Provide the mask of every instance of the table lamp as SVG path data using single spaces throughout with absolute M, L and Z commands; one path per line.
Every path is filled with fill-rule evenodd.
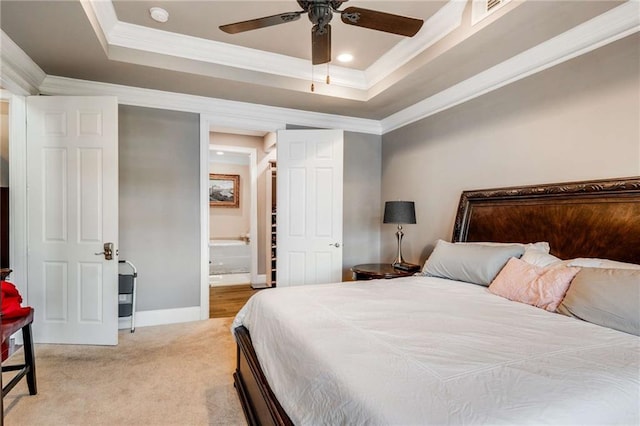
M 397 233 L 396 231 L 398 249 L 397 250 L 397 256 L 392 265 L 404 264 L 404 260 L 402 256 L 401 245 L 403 235 L 402 224 L 416 224 L 415 205 L 413 201 L 389 201 L 385 203 L 383 223 L 393 223 L 397 224 Z

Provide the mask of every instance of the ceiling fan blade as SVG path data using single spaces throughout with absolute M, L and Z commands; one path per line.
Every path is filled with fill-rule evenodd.
M 314 25 L 312 29 L 312 64 L 315 65 L 326 63 L 331 61 L 331 26 L 327 24 L 321 32 L 319 25 Z
M 341 12 L 341 18 L 344 23 L 357 26 L 385 32 L 411 37 L 419 31 L 423 24 L 423 20 L 372 10 L 355 7 L 349 7 Z
M 219 29 L 227 33 L 232 34 L 263 28 L 276 25 L 294 21 L 299 19 L 301 14 L 303 11 L 291 12 L 259 18 L 251 20 L 243 21 L 225 25 L 219 26 Z

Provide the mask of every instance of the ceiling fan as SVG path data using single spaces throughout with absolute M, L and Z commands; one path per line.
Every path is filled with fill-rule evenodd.
M 312 31 L 312 61 L 313 65 L 331 62 L 331 27 L 329 23 L 333 17 L 333 13 L 339 13 L 343 22 L 347 24 L 390 33 L 411 37 L 417 33 L 423 24 L 423 20 L 356 7 L 349 7 L 343 10 L 338 10 L 347 0 L 296 0 L 303 10 L 264 17 L 220 26 L 220 30 L 232 34 L 268 27 L 298 20 L 301 14 L 306 13 L 313 24 Z

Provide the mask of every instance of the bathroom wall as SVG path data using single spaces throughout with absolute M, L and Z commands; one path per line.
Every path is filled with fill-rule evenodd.
M 239 208 L 223 207 L 214 207 L 210 206 L 210 224 L 209 229 L 210 239 L 238 239 L 249 233 L 250 227 L 250 207 L 251 203 L 250 196 L 250 169 L 248 165 L 217 163 L 209 163 L 209 172 L 219 174 L 228 174 L 239 175 L 240 192 Z

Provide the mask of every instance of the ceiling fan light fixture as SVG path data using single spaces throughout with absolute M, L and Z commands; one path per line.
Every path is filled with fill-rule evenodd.
M 348 53 L 343 53 L 339 55 L 338 55 L 336 59 L 340 62 L 347 63 L 353 61 L 354 58 L 352 54 Z
M 159 7 L 153 7 L 148 10 L 152 19 L 160 23 L 164 23 L 167 22 L 169 17 L 169 13 L 164 9 Z

